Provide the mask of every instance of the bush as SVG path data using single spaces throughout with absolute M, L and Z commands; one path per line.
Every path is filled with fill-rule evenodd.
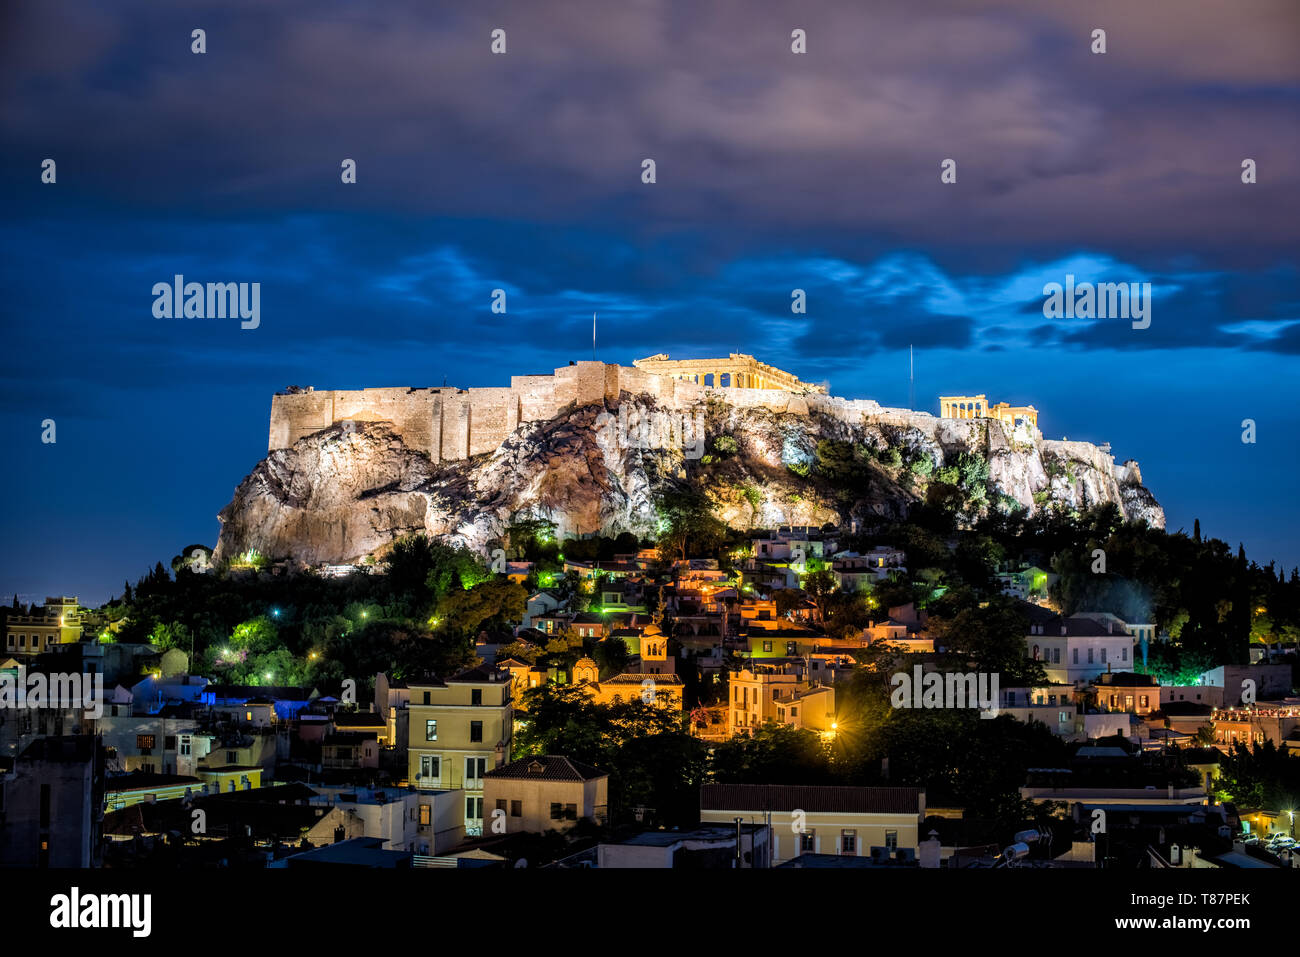
M 891 468 L 896 468 L 902 466 L 902 456 L 899 450 L 893 447 L 888 447 L 881 450 L 877 453 L 878 460 L 884 465 Z

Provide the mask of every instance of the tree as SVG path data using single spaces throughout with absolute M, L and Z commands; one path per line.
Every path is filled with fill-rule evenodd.
M 185 624 L 177 622 L 166 623 L 158 622 L 149 636 L 149 641 L 161 651 L 165 651 L 177 648 L 187 651 L 190 649 L 193 638 L 189 628 Z
M 626 643 L 622 638 L 610 637 L 595 643 L 592 653 L 592 657 L 596 662 L 599 668 L 599 675 L 602 680 L 621 673 L 626 669 L 630 657 Z
M 441 598 L 435 610 L 438 627 L 462 634 L 474 634 L 486 623 L 512 623 L 520 621 L 524 615 L 528 595 L 521 585 L 507 579 L 500 578 L 480 582 L 467 589 L 452 589 Z
M 930 627 L 937 640 L 956 661 L 956 666 L 964 670 L 965 666 L 974 665 L 974 670 L 999 674 L 1003 686 L 1033 686 L 1047 680 L 1041 664 L 1027 658 L 1025 637 L 1029 634 L 1029 621 L 1014 600 L 1000 595 L 982 605 L 968 606 L 952 613 L 950 604 L 942 603 L 929 620 Z
M 430 597 L 427 580 L 434 565 L 434 545 L 425 534 L 416 534 L 402 537 L 395 541 L 387 557 L 388 570 L 387 581 L 391 591 L 396 597 L 407 600 L 412 606 L 423 606 Z
M 801 589 L 782 588 L 773 591 L 772 596 L 775 606 L 775 610 L 778 617 L 786 617 L 793 610 L 801 606 L 806 597 Z
M 829 753 L 819 734 L 808 729 L 796 729 L 770 721 L 763 726 L 755 729 L 750 736 L 739 736 L 714 746 L 711 768 L 714 779 L 723 783 L 789 784 L 812 785 L 833 783 Z
M 262 615 L 241 623 L 234 628 L 231 635 L 231 645 L 238 650 L 256 654 L 270 652 L 277 646 L 278 628 L 268 616 Z
M 832 571 L 823 568 L 803 576 L 801 582 L 802 586 L 807 595 L 816 605 L 819 619 L 824 621 L 828 601 L 837 588 L 837 582 Z
M 692 490 L 664 492 L 658 503 L 660 533 L 657 543 L 662 552 L 685 559 L 691 555 L 708 555 L 717 552 L 725 540 L 727 531 L 725 524 L 718 519 L 710 502 L 703 494 Z

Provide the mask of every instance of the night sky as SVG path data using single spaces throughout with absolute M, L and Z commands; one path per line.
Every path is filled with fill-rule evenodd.
M 286 386 L 498 385 L 591 356 L 591 312 L 600 312 L 599 359 L 624 363 L 659 351 L 686 358 L 745 351 L 845 396 L 908 404 L 908 344 L 915 345 L 917 407 L 936 413 L 941 392 L 1037 406 L 1044 435 L 1111 443 L 1118 460 L 1137 458 L 1174 531 L 1194 522 L 1263 563 L 1300 564 L 1296 385 L 1300 368 L 1300 7 L 1294 2 L 824 2 L 340 3 L 336 2 L 106 3 L 10 2 L 0 12 L 0 295 L 3 305 L 0 595 L 73 594 L 97 604 L 191 542 L 216 543 L 217 513 L 266 450 L 271 393 Z M 179 274 L 198 282 L 261 282 L 261 327 L 242 331 L 237 320 L 154 319 L 152 286 Z M 1153 323 L 1043 318 L 1043 284 L 1076 280 L 1151 282 Z M 808 315 L 790 314 L 791 289 L 808 291 Z M 490 312 L 492 289 L 507 290 L 508 314 Z M 939 182 L 943 159 L 957 159 L 957 184 Z M 490 53 L 492 29 L 506 29 L 507 54 Z M 357 184 L 340 183 L 343 159 L 357 160 Z M 1258 184 L 1241 183 L 1242 159 L 1258 163 Z M 206 29 L 207 53 L 191 54 L 192 29 Z M 40 182 L 44 158 L 57 160 L 57 184 Z M 790 52 L 793 29 L 807 31 L 807 54 Z M 1240 441 L 1244 418 L 1257 421 L 1257 444 Z M 1091 53 L 1093 29 L 1106 29 L 1107 53 Z M 657 161 L 657 183 L 640 182 L 645 157 Z M 57 443 L 41 443 L 43 419 L 56 420 Z

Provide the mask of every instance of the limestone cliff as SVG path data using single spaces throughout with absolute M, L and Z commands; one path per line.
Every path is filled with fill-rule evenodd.
M 785 409 L 733 404 L 711 395 L 692 416 L 703 429 L 703 442 L 693 444 L 689 421 L 684 431 L 644 430 L 629 437 L 627 423 L 660 422 L 682 411 L 661 406 L 653 396 L 623 393 L 618 401 L 572 407 L 547 420 L 521 423 L 492 451 L 440 464 L 409 446 L 391 422 L 338 422 L 270 453 L 239 486 L 232 501 L 219 515 L 222 527 L 215 560 L 255 548 L 267 557 L 291 557 L 308 564 L 356 562 L 383 551 L 396 537 L 419 530 L 482 550 L 516 516 L 551 519 L 562 534 L 631 532 L 653 537 L 658 521 L 653 502 L 665 489 L 692 486 L 710 496 L 721 519 L 738 528 L 857 523 L 875 517 L 902 518 L 964 452 L 988 463 L 988 507 L 1080 509 L 1115 501 L 1127 517 L 1163 527 L 1163 511 L 1145 487 L 1135 461 L 1116 467 L 1107 452 L 1088 443 L 1044 441 L 1035 430 L 1015 430 L 997 420 L 951 420 L 901 410 L 804 407 L 795 399 Z M 822 439 L 853 449 L 866 464 L 853 488 L 839 487 L 812 467 Z

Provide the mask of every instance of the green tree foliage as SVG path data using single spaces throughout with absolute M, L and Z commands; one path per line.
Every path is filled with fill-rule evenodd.
M 714 746 L 711 765 L 713 775 L 717 780 L 732 783 L 820 785 L 834 783 L 834 778 L 828 758 L 828 748 L 817 733 L 770 722 L 752 732 L 752 736 L 731 738 Z
M 817 607 L 818 613 L 821 618 L 825 618 L 828 603 L 832 595 L 836 592 L 837 584 L 834 574 L 829 569 L 820 568 L 803 576 L 801 580 L 802 587 L 808 598 L 812 600 Z
M 1217 786 L 1222 800 L 1234 801 L 1238 806 L 1277 809 L 1294 809 L 1300 801 L 1300 758 L 1267 741 L 1248 748 L 1241 742 L 1236 742 L 1230 752 L 1222 759 Z
M 950 593 L 932 610 L 929 625 L 938 645 L 945 648 L 955 670 L 964 671 L 970 670 L 998 674 L 1001 687 L 1042 684 L 1047 678 L 1041 664 L 1026 657 L 1026 637 L 1029 633 L 1029 620 L 1016 601 L 1001 595 L 981 604 L 972 604 L 959 593 Z
M 612 823 L 633 824 L 635 806 L 655 808 L 652 821 L 674 827 L 698 823 L 699 786 L 705 779 L 707 751 L 703 743 L 684 732 L 681 715 L 635 701 L 626 704 L 596 705 L 577 687 L 548 684 L 524 692 L 529 719 L 515 737 L 515 757 L 561 753 L 609 772 L 610 815 Z
M 153 629 L 149 636 L 149 641 L 161 651 L 166 651 L 175 648 L 188 652 L 191 646 L 192 636 L 190 630 L 184 623 L 176 622 L 159 622 Z
M 278 644 L 278 628 L 269 616 L 262 615 L 237 625 L 232 631 L 229 644 L 235 649 L 255 654 L 265 653 L 275 649 Z
M 495 578 L 474 584 L 471 588 L 453 588 L 439 599 L 435 613 L 440 628 L 455 633 L 474 635 L 485 625 L 492 623 L 501 624 L 516 623 L 523 618 L 528 595 L 521 585 L 504 578 Z
M 591 652 L 591 656 L 598 666 L 600 679 L 604 680 L 612 676 L 619 674 L 626 670 L 630 657 L 626 643 L 622 638 L 610 637 L 601 641 L 595 642 Z
M 661 529 L 657 544 L 664 554 L 685 558 L 691 555 L 707 555 L 717 552 L 726 540 L 728 529 L 717 517 L 707 496 L 693 490 L 665 492 L 657 504 Z

